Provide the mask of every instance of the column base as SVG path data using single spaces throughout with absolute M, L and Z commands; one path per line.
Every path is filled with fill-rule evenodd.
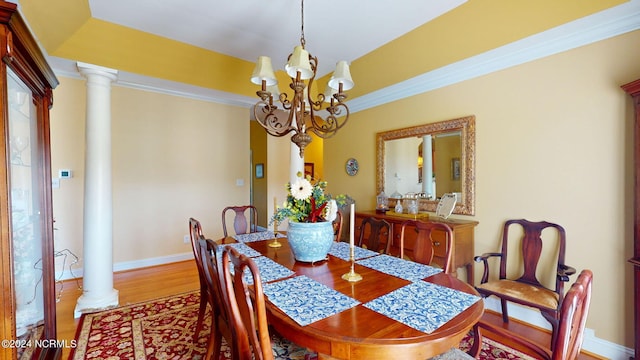
M 112 289 L 109 293 L 99 298 L 91 298 L 84 294 L 78 298 L 76 306 L 74 310 L 74 318 L 79 318 L 83 313 L 88 312 L 92 312 L 109 309 L 110 308 L 117 307 L 119 304 L 119 295 L 118 290 Z

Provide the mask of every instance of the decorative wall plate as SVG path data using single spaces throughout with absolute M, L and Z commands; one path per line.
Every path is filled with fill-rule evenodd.
M 358 161 L 354 158 L 349 158 L 346 163 L 345 167 L 348 175 L 352 176 L 356 175 L 359 169 L 359 166 Z
M 453 193 L 444 193 L 436 207 L 436 215 L 445 219 L 450 216 L 454 208 L 457 201 L 457 196 Z

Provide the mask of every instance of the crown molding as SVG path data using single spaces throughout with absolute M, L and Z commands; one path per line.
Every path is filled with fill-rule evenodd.
M 348 102 L 349 110 L 353 113 L 447 86 L 531 61 L 623 34 L 640 28 L 640 0 L 634 0 L 615 7 L 531 36 L 518 41 L 434 70 L 356 98 Z
M 632 31 L 640 29 L 640 0 L 631 0 L 623 4 L 534 35 L 492 50 L 422 74 L 412 78 L 347 101 L 351 113 L 357 112 L 464 81 L 599 41 Z M 256 98 L 207 88 L 120 71 L 117 80 L 113 85 L 218 103 L 249 108 L 257 102 Z M 48 60 L 56 75 L 77 78 L 81 78 L 75 62 L 60 58 L 48 56 Z

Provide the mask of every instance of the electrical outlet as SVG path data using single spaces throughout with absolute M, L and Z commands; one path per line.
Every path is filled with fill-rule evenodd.
M 185 244 L 186 244 L 190 243 L 190 235 L 184 235 L 184 236 L 183 240 Z

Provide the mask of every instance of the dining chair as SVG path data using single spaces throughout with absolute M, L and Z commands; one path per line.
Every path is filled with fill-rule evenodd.
M 240 355 L 238 343 L 239 334 L 237 328 L 231 326 L 230 295 L 227 288 L 223 284 L 223 280 L 221 268 L 223 247 L 210 240 L 200 236 L 198 241 L 201 251 L 201 257 L 203 260 L 205 279 L 207 287 L 207 301 L 211 307 L 211 328 L 207 344 L 207 350 L 205 359 L 220 359 L 222 340 L 224 338 L 231 352 L 231 359 L 236 360 L 243 359 Z
M 194 341 L 197 341 L 200 331 L 202 330 L 203 322 L 208 302 L 208 291 L 201 254 L 200 244 L 197 240 L 204 235 L 203 234 L 201 224 L 198 220 L 191 218 L 189 220 L 189 231 L 191 244 L 198 272 L 200 287 L 200 303 L 196 327 L 194 334 Z
M 343 224 L 343 217 L 342 213 L 338 208 L 336 215 L 336 219 L 332 222 L 334 234 L 334 241 L 339 242 L 341 241 L 342 232 Z
M 391 237 L 392 235 L 390 223 L 383 219 L 378 219 L 374 217 L 365 217 L 361 223 L 357 246 L 366 248 L 372 251 L 388 254 L 391 246 Z M 381 240 L 384 240 L 384 249 L 382 249 Z
M 442 264 L 442 268 L 445 273 L 451 273 L 452 255 L 451 249 L 453 242 L 453 231 L 447 224 L 436 222 L 428 222 L 412 220 L 408 220 L 403 222 L 401 226 L 399 252 L 400 258 L 404 258 L 405 254 L 405 246 L 408 245 L 409 239 L 415 240 L 411 260 L 427 265 L 431 265 L 434 257 L 436 248 L 440 248 L 441 244 L 441 240 L 433 237 L 438 231 L 444 233 L 444 259 Z
M 253 260 L 245 255 L 240 253 L 234 248 L 226 247 L 223 252 L 222 259 L 223 287 L 227 288 L 230 295 L 229 308 L 231 312 L 230 325 L 237 331 L 238 337 L 237 342 L 240 359 L 273 360 L 274 356 L 267 320 L 265 301 L 259 269 Z M 251 291 L 244 277 L 247 272 L 252 279 L 253 283 Z M 304 359 L 314 358 L 308 352 Z
M 241 206 L 229 206 L 223 209 L 222 214 L 222 218 L 223 232 L 225 237 L 229 236 L 227 229 L 227 218 L 229 212 L 229 216 L 233 216 L 233 228 L 236 234 L 244 234 L 257 232 L 257 218 L 258 216 L 256 207 L 252 205 L 243 205 Z
M 523 346 L 535 353 L 537 359 L 558 360 L 573 360 L 578 357 L 582 345 L 585 326 L 590 304 L 593 276 L 592 271 L 586 269 L 581 271 L 575 283 L 573 283 L 563 300 L 559 314 L 559 324 L 556 337 L 548 348 L 530 339 L 508 330 L 499 325 L 494 324 L 481 320 L 474 326 L 474 340 L 470 353 L 477 357 L 480 350 L 483 329 Z
M 569 281 L 569 276 L 575 274 L 576 270 L 565 264 L 565 258 L 566 236 L 564 228 L 557 224 L 544 221 L 534 222 L 523 219 L 514 219 L 505 222 L 502 235 L 501 251 L 496 253 L 486 253 L 473 259 L 477 262 L 483 262 L 484 270 L 481 282 L 476 288 L 483 297 L 494 296 L 500 298 L 503 322 L 508 323 L 507 301 L 538 309 L 546 320 L 552 325 L 552 344 L 556 343 L 558 329 L 560 310 L 563 300 L 565 282 Z M 546 268 L 553 272 L 549 277 L 553 277 L 555 281 L 555 288 L 551 289 L 542 284 L 537 277 L 537 273 L 543 274 Z M 490 258 L 499 258 L 499 273 L 497 279 L 490 279 L 489 262 Z M 520 250 L 519 254 L 512 255 L 511 266 L 517 266 L 519 275 L 515 276 L 507 274 L 510 247 L 514 251 Z M 541 265 L 541 258 L 547 266 Z M 543 251 L 546 256 L 542 258 Z

